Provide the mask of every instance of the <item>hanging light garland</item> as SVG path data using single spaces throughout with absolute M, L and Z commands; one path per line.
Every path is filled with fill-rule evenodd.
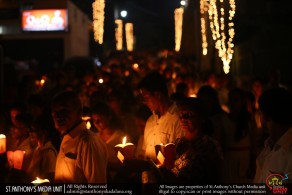
M 126 38 L 126 42 L 127 50 L 131 52 L 132 51 L 133 51 L 134 42 L 133 29 L 133 23 L 126 23 L 125 26 Z
M 104 26 L 104 19 L 105 11 L 104 13 L 105 4 L 105 0 L 94 0 L 96 1 L 92 3 L 93 13 L 93 23 L 94 37 L 95 41 L 99 43 L 99 44 L 103 44 Z
M 180 50 L 181 44 L 182 32 L 183 18 L 184 8 L 182 7 L 175 9 L 174 13 L 175 23 L 175 51 L 179 52 L 178 51 Z
M 223 63 L 223 69 L 226 75 L 230 70 L 230 63 L 232 59 L 234 51 L 234 45 L 233 41 L 235 34 L 233 18 L 234 18 L 236 9 L 235 0 L 229 0 L 229 12 L 227 28 L 228 28 L 228 41 L 226 35 L 225 12 L 224 0 L 219 0 L 219 4 L 216 0 L 201 0 L 201 13 L 202 41 L 203 53 L 207 42 L 204 42 L 204 38 L 203 31 L 206 33 L 202 26 L 205 21 L 202 22 L 202 18 L 206 10 L 208 10 L 209 19 L 210 23 L 209 25 L 212 33 L 212 37 L 215 42 L 215 47 L 218 51 L 219 56 Z
M 201 22 L 201 26 L 202 42 L 202 51 L 203 55 L 207 55 L 208 49 L 207 50 L 208 46 L 206 31 L 206 26 L 205 13 L 208 9 L 208 7 L 207 0 L 200 0 L 200 6 Z
M 116 26 L 115 30 L 116 46 L 116 50 L 122 50 L 123 48 L 123 21 L 120 19 L 116 19 L 115 22 Z

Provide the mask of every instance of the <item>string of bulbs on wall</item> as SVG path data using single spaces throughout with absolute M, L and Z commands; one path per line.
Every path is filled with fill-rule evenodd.
M 223 70 L 227 75 L 230 70 L 230 63 L 232 59 L 234 52 L 234 45 L 233 41 L 235 34 L 233 18 L 234 18 L 236 9 L 235 0 L 228 0 L 228 6 L 225 0 L 200 0 L 201 27 L 202 41 L 202 54 L 207 56 L 208 50 L 208 44 L 207 33 L 208 21 L 212 36 L 212 37 L 215 42 L 215 47 L 218 51 L 218 54 L 221 59 L 223 63 Z M 105 0 L 95 0 L 92 5 L 93 9 L 93 19 L 94 37 L 95 41 L 101 44 L 103 43 L 104 25 L 104 16 Z M 180 6 L 180 8 L 175 9 L 174 15 L 175 21 L 175 52 L 180 50 L 182 34 L 182 28 L 184 8 Z M 127 48 L 128 52 L 133 50 L 134 37 L 133 39 L 133 25 L 131 24 L 125 25 Z M 117 26 L 115 34 L 116 34 L 116 49 L 121 51 L 123 47 L 122 44 L 122 20 L 116 20 L 115 22 Z M 225 8 L 228 7 L 228 16 L 225 13 Z
M 212 37 L 215 42 L 215 47 L 218 51 L 218 54 L 221 59 L 223 63 L 223 70 L 227 75 L 230 70 L 230 63 L 232 59 L 234 52 L 234 45 L 233 41 L 235 34 L 233 18 L 234 18 L 236 9 L 235 0 L 229 0 L 228 7 L 229 6 L 227 28 L 225 23 L 226 19 L 225 10 L 225 4 L 224 0 L 219 0 L 219 2 L 216 0 L 200 0 L 201 25 L 202 41 L 202 51 L 203 55 L 207 55 L 207 49 L 208 45 L 206 31 L 206 13 L 208 13 L 209 22 L 210 30 L 211 28 Z M 227 40 L 226 32 L 228 32 L 228 38 Z

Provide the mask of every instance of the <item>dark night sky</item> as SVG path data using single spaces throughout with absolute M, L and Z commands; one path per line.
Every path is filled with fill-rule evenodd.
M 180 0 L 113 0 L 107 0 L 106 3 L 105 33 L 105 41 L 113 39 L 114 33 L 113 8 L 115 4 L 120 9 L 124 9 L 128 11 L 128 16 L 125 20 L 134 24 L 134 33 L 136 37 L 136 49 L 158 49 L 163 48 L 174 49 L 174 9 L 180 6 Z M 79 1 L 81 0 L 72 0 L 80 9 L 87 13 L 89 18 L 92 19 L 92 9 L 91 5 L 94 0 Z
M 268 74 L 269 71 L 277 68 L 281 70 L 283 80 L 291 80 L 292 67 L 291 64 L 291 54 L 292 36 L 290 36 L 292 30 L 291 19 L 292 13 L 289 6 L 283 3 L 288 0 L 236 0 L 235 35 L 234 41 L 237 50 L 236 55 L 233 60 L 237 66 L 235 71 L 241 74 L 248 75 L 252 73 L 260 76 Z M 127 21 L 134 23 L 134 32 L 136 39 L 135 51 L 146 50 L 167 49 L 174 50 L 174 9 L 180 6 L 180 0 L 106 0 L 105 36 L 104 38 L 107 43 L 102 46 L 101 50 L 91 54 L 95 54 L 108 48 L 115 49 L 114 26 L 114 5 L 128 10 L 128 14 Z M 92 19 L 92 4 L 93 0 L 70 0 L 74 3 L 87 14 L 89 19 Z M 17 57 L 15 57 L 14 46 L 10 50 L 6 48 L 6 53 L 9 57 L 7 50 L 11 51 L 12 57 L 16 59 L 22 59 L 29 58 L 35 54 L 25 47 L 18 48 Z M 63 56 L 53 49 L 45 53 L 39 58 L 46 59 L 63 59 Z M 22 45 L 37 45 L 40 43 L 34 42 L 28 44 L 25 40 L 17 40 L 15 44 Z M 48 43 L 53 48 L 58 48 L 62 43 L 59 39 Z M 91 49 L 95 52 L 95 45 Z M 199 0 L 189 0 L 193 2 Z

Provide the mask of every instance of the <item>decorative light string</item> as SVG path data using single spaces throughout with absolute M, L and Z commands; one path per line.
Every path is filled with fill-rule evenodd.
M 227 74 L 228 74 L 230 70 L 230 63 L 232 59 L 234 51 L 234 46 L 233 41 L 235 34 L 233 18 L 234 18 L 236 9 L 235 0 L 229 0 L 229 4 L 228 29 L 228 41 L 226 35 L 225 12 L 224 0 L 220 0 L 219 4 L 216 0 L 201 0 L 201 3 L 208 7 L 208 11 L 210 24 L 210 28 L 212 33 L 212 37 L 215 42 L 215 47 L 218 51 L 219 56 L 221 59 L 223 63 L 223 69 L 226 75 Z M 204 44 L 204 37 L 202 41 Z M 203 48 L 203 53 L 204 51 L 204 46 Z M 201 14 L 205 14 L 203 13 L 201 12 Z M 203 33 L 202 36 L 203 38 Z
M 94 37 L 95 41 L 99 43 L 99 44 L 103 44 L 104 26 L 104 19 L 105 11 L 104 13 L 105 4 L 105 0 L 94 0 L 96 1 L 92 3 L 93 13 L 93 23 Z
M 206 26 L 205 13 L 208 9 L 208 7 L 207 0 L 200 0 L 200 6 L 201 22 L 201 27 L 202 43 L 202 51 L 203 55 L 207 55 L 208 49 L 207 50 L 208 46 L 207 37 L 206 32 L 207 34 L 206 30 Z
M 127 50 L 131 52 L 132 50 L 133 52 L 134 43 L 133 28 L 133 23 L 126 23 L 125 26 L 126 38 L 126 42 Z
M 175 51 L 179 52 L 178 51 L 180 50 L 181 44 L 182 32 L 183 18 L 184 8 L 182 7 L 175 9 L 174 13 L 175 25 Z
M 116 19 L 115 22 L 116 26 L 115 30 L 116 46 L 116 50 L 122 50 L 123 48 L 123 21 L 120 19 Z

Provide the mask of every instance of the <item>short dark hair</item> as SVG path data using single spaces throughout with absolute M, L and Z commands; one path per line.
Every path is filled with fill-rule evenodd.
M 97 114 L 102 116 L 106 118 L 108 124 L 107 124 L 109 128 L 113 130 L 121 129 L 125 128 L 123 126 L 123 124 L 120 118 L 109 105 L 105 102 L 99 101 L 100 102 L 96 102 L 94 106 L 91 109 L 91 114 Z
M 203 118 L 201 119 L 205 119 L 207 118 L 206 107 L 205 103 L 200 99 L 195 97 L 187 97 L 185 98 L 184 98 L 180 101 L 177 102 L 177 105 L 179 109 L 183 107 L 183 108 L 187 108 L 192 111 L 196 112 Z
M 278 88 L 273 88 L 266 91 L 260 96 L 259 101 L 259 106 L 264 115 L 271 118 L 271 119 L 277 123 L 282 124 L 291 124 L 292 122 L 292 111 L 291 113 L 292 107 L 292 94 L 287 90 L 285 88 L 277 87 Z
M 58 93 L 57 93 L 53 98 L 51 106 L 62 105 L 66 105 L 64 106 L 74 108 L 72 109 L 77 110 L 82 116 L 82 108 L 83 108 L 81 100 L 78 95 L 78 94 L 73 91 L 62 91 Z
M 33 121 L 33 116 L 31 114 L 27 113 L 21 113 L 19 114 L 15 117 L 16 121 L 17 121 L 23 125 L 27 128 L 30 128 Z
M 138 87 L 140 89 L 145 89 L 148 91 L 152 93 L 157 92 L 161 92 L 166 96 L 170 95 L 168 93 L 168 89 L 165 77 L 158 72 L 156 71 L 152 71 L 154 72 L 151 72 L 147 75 L 139 82 Z

